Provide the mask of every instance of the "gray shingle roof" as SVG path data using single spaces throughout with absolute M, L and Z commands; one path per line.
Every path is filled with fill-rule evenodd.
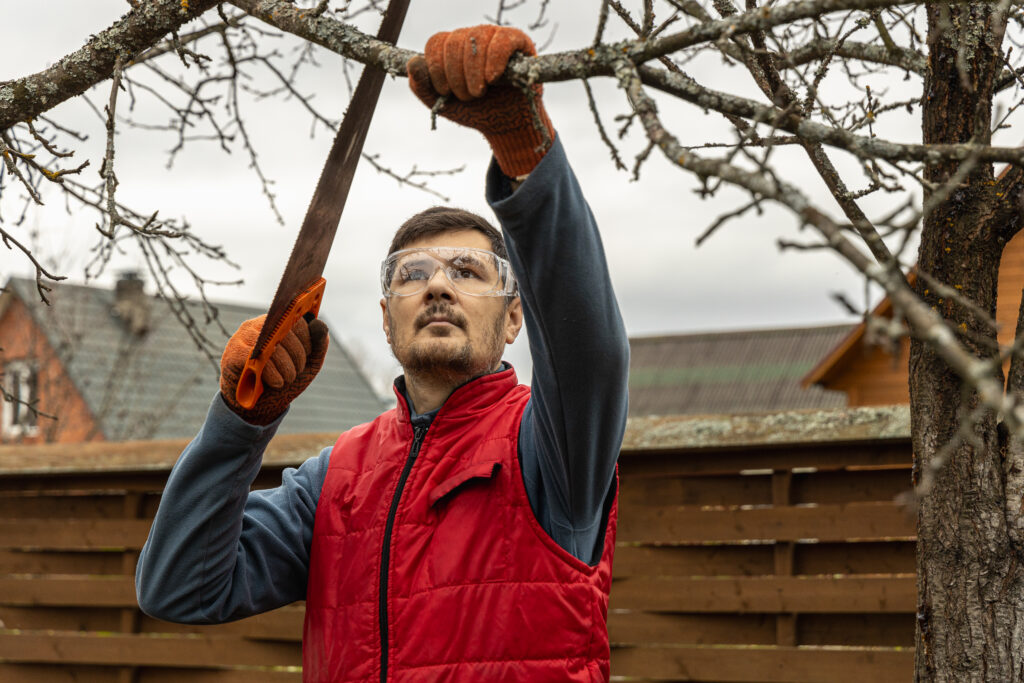
M 839 408 L 846 405 L 846 393 L 813 387 L 806 390 L 799 385 L 802 377 L 841 340 L 850 332 L 854 325 L 833 325 L 820 327 L 758 330 L 631 338 L 630 397 L 630 415 L 740 413 L 785 410 Z
M 125 321 L 114 312 L 115 293 L 109 289 L 61 283 L 54 287 L 50 307 L 40 302 L 32 279 L 12 278 L 5 286 L 23 301 L 61 358 L 72 381 L 86 401 L 108 440 L 181 438 L 195 435 L 218 388 L 218 371 L 174 315 L 167 302 L 155 297 L 145 297 L 151 307 L 149 330 L 142 335 L 133 335 Z M 295 402 L 279 431 L 283 433 L 337 432 L 375 418 L 385 407 L 340 342 L 333 336 L 324 366 L 314 382 Z M 230 335 L 242 321 L 264 313 L 263 309 L 232 304 L 217 304 L 221 323 Z M 215 321 L 205 322 L 198 306 L 191 304 L 218 357 L 227 337 Z

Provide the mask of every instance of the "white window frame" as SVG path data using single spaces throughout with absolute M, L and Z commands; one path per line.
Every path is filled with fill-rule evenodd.
M 38 432 L 38 415 L 26 405 L 38 397 L 38 373 L 34 364 L 23 360 L 9 361 L 4 367 L 3 381 L 5 390 L 15 397 L 15 401 L 2 400 L 2 421 L 0 427 L 4 436 L 11 437 L 35 436 Z

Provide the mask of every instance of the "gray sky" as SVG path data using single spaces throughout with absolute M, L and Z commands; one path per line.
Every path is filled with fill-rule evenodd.
M 809 232 L 797 233 L 794 217 L 775 208 L 728 224 L 699 249 L 693 241 L 717 216 L 745 202 L 744 195 L 726 188 L 710 201 L 693 194 L 697 182 L 653 153 L 638 182 L 615 168 L 597 134 L 580 83 L 547 85 L 545 103 L 600 225 L 617 294 L 630 335 L 831 323 L 850 318 L 828 296 L 838 289 L 861 303 L 864 287 L 851 268 L 830 252 L 780 252 L 774 242 L 780 237 L 814 240 Z M 166 170 L 166 152 L 175 142 L 170 136 L 126 130 L 117 139 L 118 198 L 143 211 L 188 218 L 196 232 L 223 246 L 242 269 L 236 273 L 214 265 L 199 264 L 211 277 L 245 278 L 244 286 L 211 289 L 213 299 L 269 305 L 332 138 L 321 130 L 310 140 L 310 116 L 293 102 L 248 103 L 250 131 L 266 172 L 273 178 L 285 226 L 277 225 L 240 145 L 228 156 L 209 143 L 198 142 L 185 149 L 171 170 Z M 358 171 L 325 274 L 329 286 L 322 314 L 342 340 L 358 349 L 378 376 L 397 372 L 381 333 L 377 269 L 395 227 L 411 214 L 439 201 L 421 192 L 399 186 L 364 162 Z M 439 119 L 437 131 L 429 131 L 429 114 L 409 92 L 404 79 L 388 79 L 365 148 L 396 170 L 467 167 L 459 176 L 437 178 L 433 186 L 457 205 L 492 217 L 483 199 L 483 174 L 490 154 L 482 137 Z M 0 47 L 0 81 L 19 77 L 43 68 L 80 46 L 88 35 L 104 29 L 129 7 L 123 0 L 40 0 L 35 3 L 0 0 L 0 26 L 8 27 Z M 62 272 L 78 282 L 95 236 L 95 216 L 79 208 L 69 216 L 55 193 L 50 193 L 48 207 L 33 214 L 25 227 L 38 226 L 42 252 L 57 257 Z M 485 21 L 498 2 L 413 0 L 399 45 L 418 51 L 431 33 Z M 555 34 L 546 51 L 580 48 L 592 40 L 600 2 L 552 0 L 548 26 L 532 34 L 539 45 Z M 731 138 L 723 118 L 681 103 L 661 101 L 664 123 L 687 145 Z M 51 115 L 90 134 L 76 156 L 93 160 L 85 179 L 96 180 L 104 141 L 102 121 L 78 100 L 56 108 Z M 326 112 L 342 112 L 348 95 L 339 73 L 341 57 L 320 51 L 323 68 L 303 84 Z M 712 57 L 687 64 L 688 73 L 721 89 L 752 96 L 755 90 L 748 76 Z M 778 153 L 790 178 L 813 197 L 825 199 L 827 191 L 794 149 Z M 629 108 L 609 78 L 593 83 L 606 127 L 617 128 L 613 118 Z M 0 249 L 0 275 L 31 272 L 22 256 Z M 637 125 L 621 146 L 628 166 L 645 144 Z M 507 356 L 527 380 L 528 351 L 522 338 Z M 140 256 L 132 252 L 118 256 L 102 283 L 108 283 L 116 270 L 141 266 Z M 168 114 L 139 100 L 135 118 L 165 122 Z M 538 4 L 532 2 L 509 17 L 518 26 L 534 20 Z M 91 95 L 101 107 L 108 95 L 108 84 L 102 84 Z M 899 139 L 913 140 L 918 129 L 912 126 L 897 131 Z M 850 184 L 864 182 L 855 166 Z M 12 219 L 11 205 L 5 205 L 4 220 Z

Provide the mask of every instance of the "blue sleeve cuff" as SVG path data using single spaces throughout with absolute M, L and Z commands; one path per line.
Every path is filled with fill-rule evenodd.
M 269 440 L 276 431 L 285 417 L 288 413 L 288 408 L 272 422 L 264 426 L 251 424 L 233 411 L 227 404 L 222 395 L 219 391 L 214 398 L 208 412 L 204 430 L 208 427 L 232 439 L 252 441 Z
M 502 172 L 493 156 L 486 175 L 485 197 L 487 201 L 499 219 L 503 223 L 529 208 L 534 195 L 552 182 L 552 174 L 562 173 L 568 164 L 564 149 L 557 133 L 551 147 L 535 168 L 516 190 L 512 190 L 511 179 Z

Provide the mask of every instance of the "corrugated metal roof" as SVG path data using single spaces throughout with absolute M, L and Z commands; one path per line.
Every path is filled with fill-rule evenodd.
M 61 283 L 53 287 L 50 307 L 40 302 L 32 279 L 12 278 L 6 286 L 24 302 L 60 357 L 72 381 L 87 402 L 107 439 L 116 440 L 181 438 L 195 435 L 218 388 L 218 368 L 200 350 L 165 300 L 149 295 L 150 321 L 148 332 L 137 336 L 114 311 L 115 293 L 108 289 Z M 281 427 L 280 433 L 337 432 L 375 418 L 385 407 L 340 342 L 333 335 L 325 363 L 317 378 L 296 401 Z M 224 303 L 216 305 L 220 323 L 206 319 L 197 304 L 191 304 L 196 321 L 217 355 L 229 336 L 243 321 L 266 312 L 258 308 Z
M 831 325 L 821 327 L 754 330 L 635 338 L 631 339 L 630 395 L 630 415 L 741 413 L 789 410 L 841 408 L 846 405 L 846 394 L 814 387 L 805 389 L 800 386 L 800 379 L 845 336 L 855 325 Z

